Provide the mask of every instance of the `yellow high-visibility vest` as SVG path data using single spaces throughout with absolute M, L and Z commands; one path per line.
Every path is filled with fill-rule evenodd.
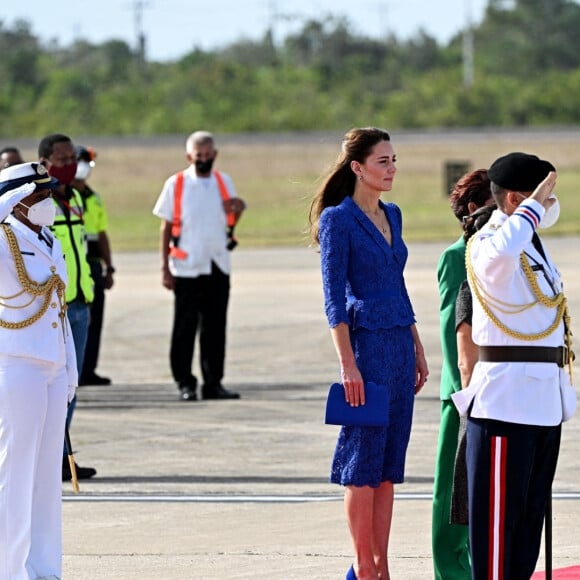
M 72 189 L 73 194 L 70 200 L 64 201 L 53 198 L 56 208 L 56 215 L 54 223 L 50 228 L 56 238 L 60 241 L 65 259 L 68 277 L 68 283 L 66 287 L 65 297 L 67 304 L 77 299 L 81 299 L 90 304 L 94 298 L 94 284 L 87 259 L 86 237 L 83 216 L 83 203 L 80 193 Z

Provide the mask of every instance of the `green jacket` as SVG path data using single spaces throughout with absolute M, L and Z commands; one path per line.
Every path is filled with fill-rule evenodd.
M 99 242 L 99 234 L 108 230 L 108 220 L 104 205 L 101 196 L 91 188 L 85 184 L 85 190 L 80 193 L 83 200 L 84 208 L 84 215 L 83 215 L 88 246 L 87 253 L 89 260 L 98 260 L 102 259 Z
M 49 227 L 61 244 L 67 269 L 68 279 L 65 297 L 67 304 L 78 299 L 90 304 L 94 298 L 94 284 L 91 274 L 86 252 L 86 238 L 83 217 L 83 202 L 79 193 L 72 188 L 67 188 L 67 193 L 71 196 L 64 202 L 55 196 L 53 199 L 56 206 L 56 212 L 55 223 Z
M 441 374 L 440 395 L 441 400 L 449 400 L 451 394 L 461 390 L 461 383 L 458 362 L 455 321 L 455 305 L 460 285 L 466 278 L 465 258 L 466 244 L 462 237 L 453 244 L 444 250 L 440 257 L 437 268 L 437 276 L 440 301 L 440 338 L 443 356 L 443 361 Z

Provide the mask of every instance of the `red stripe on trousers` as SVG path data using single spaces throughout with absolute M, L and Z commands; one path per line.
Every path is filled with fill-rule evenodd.
M 507 453 L 508 439 L 504 437 L 500 438 L 502 449 L 501 453 L 500 494 L 500 543 L 499 562 L 500 580 L 503 580 L 504 574 L 505 538 L 504 534 L 505 524 L 505 512 L 506 502 L 505 498 L 506 494 Z
M 504 574 L 504 542 L 505 498 L 506 465 L 507 455 L 507 439 L 503 437 L 492 437 L 490 441 L 490 476 L 489 509 L 488 552 L 488 580 L 503 580 Z M 498 535 L 497 542 L 497 553 L 496 550 L 496 526 Z M 497 559 L 497 569 L 494 567 Z

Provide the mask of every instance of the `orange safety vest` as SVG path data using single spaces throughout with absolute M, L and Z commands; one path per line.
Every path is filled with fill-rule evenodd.
M 187 258 L 187 253 L 178 247 L 181 234 L 182 220 L 182 203 L 184 180 L 184 172 L 179 172 L 176 177 L 174 192 L 174 205 L 173 218 L 171 232 L 171 240 L 172 244 L 169 255 L 174 258 L 183 259 Z M 228 249 L 233 249 L 237 243 L 233 235 L 233 230 L 236 224 L 237 218 L 233 212 L 226 212 L 226 216 L 228 229 L 228 239 L 229 237 Z M 224 180 L 219 171 L 214 170 L 213 174 L 216 178 L 222 201 L 228 201 L 231 197 Z

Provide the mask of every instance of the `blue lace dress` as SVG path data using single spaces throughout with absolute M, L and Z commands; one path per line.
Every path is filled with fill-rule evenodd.
M 341 427 L 331 469 L 330 481 L 337 484 L 378 487 L 384 480 L 400 484 L 404 479 L 405 456 L 410 436 L 414 400 L 415 362 L 414 345 L 410 328 L 416 322 L 406 288 L 403 273 L 408 253 L 402 238 L 402 219 L 400 210 L 395 204 L 379 202 L 390 224 L 392 239 L 391 247 L 376 227 L 348 196 L 339 206 L 326 208 L 320 217 L 320 247 L 325 309 L 330 328 L 344 322 L 349 325 L 351 341 L 358 366 L 364 381 L 371 381 L 384 386 L 390 393 L 390 415 L 388 427 Z

